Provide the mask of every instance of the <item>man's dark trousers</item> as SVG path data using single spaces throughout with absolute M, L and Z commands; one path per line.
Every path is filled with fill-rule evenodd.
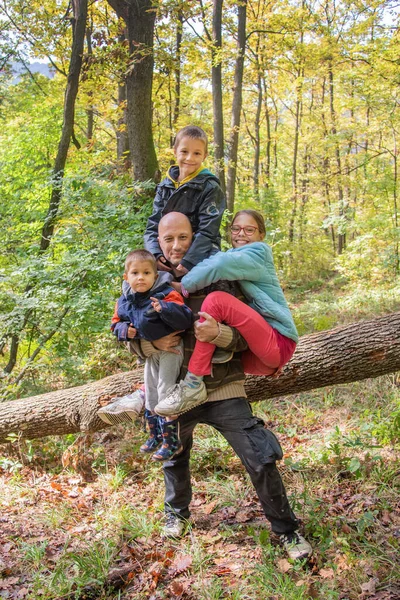
M 190 516 L 189 506 L 192 496 L 189 465 L 190 452 L 193 441 L 193 430 L 198 423 L 209 424 L 224 436 L 241 460 L 249 474 L 267 518 L 271 522 L 272 531 L 278 534 L 292 532 L 298 528 L 298 522 L 289 505 L 285 489 L 275 463 L 281 451 L 279 444 L 273 434 L 264 428 L 263 421 L 253 416 L 249 403 L 244 397 L 205 403 L 180 416 L 180 436 L 184 449 L 180 454 L 164 464 L 165 494 L 165 511 L 186 519 Z

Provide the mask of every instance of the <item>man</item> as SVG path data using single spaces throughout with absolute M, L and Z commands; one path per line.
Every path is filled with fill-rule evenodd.
M 215 321 L 212 317 L 203 314 L 206 320 L 202 323 L 196 322 L 194 332 L 197 339 L 210 342 L 230 353 L 234 352 L 232 359 L 221 364 L 214 364 L 212 376 L 204 377 L 209 401 L 179 416 L 180 434 L 183 450 L 164 465 L 166 523 L 163 534 L 167 537 L 179 538 L 184 534 L 190 515 L 189 507 L 192 495 L 189 462 L 193 438 L 193 430 L 198 423 L 204 423 L 212 426 L 224 436 L 238 456 L 249 474 L 262 506 L 265 515 L 271 524 L 272 531 L 278 535 L 290 558 L 301 559 L 309 557 L 312 553 L 311 545 L 297 532 L 298 522 L 289 505 L 284 487 L 275 462 L 283 456 L 279 443 L 273 433 L 264 428 L 263 420 L 254 417 L 246 397 L 244 386 L 245 377 L 240 360 L 240 352 L 246 348 L 245 342 L 236 330 Z M 180 275 L 176 268 L 192 243 L 192 232 L 190 223 L 186 216 L 180 213 L 168 213 L 159 222 L 159 244 L 173 274 L 178 280 Z M 175 333 L 154 342 L 142 342 L 140 350 L 146 357 L 157 350 L 168 350 L 172 352 L 179 341 L 179 334 Z M 186 368 L 195 342 L 193 332 L 188 332 L 184 339 L 185 350 L 184 363 Z M 205 294 L 198 293 L 189 299 L 189 304 L 195 315 L 200 310 Z

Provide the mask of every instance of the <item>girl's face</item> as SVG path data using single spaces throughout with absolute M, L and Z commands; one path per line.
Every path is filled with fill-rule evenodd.
M 250 243 L 263 241 L 265 234 L 261 233 L 256 221 L 252 216 L 245 214 L 241 214 L 235 219 L 231 226 L 231 239 L 233 248 L 238 248 Z

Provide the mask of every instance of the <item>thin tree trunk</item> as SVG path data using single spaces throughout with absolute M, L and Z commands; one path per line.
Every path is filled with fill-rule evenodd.
M 117 125 L 116 139 L 117 141 L 117 161 L 119 170 L 128 171 L 131 167 L 129 144 L 129 140 L 127 128 L 127 100 L 126 81 L 124 79 L 118 83 L 118 103 L 120 114 Z M 121 45 L 126 42 L 126 36 L 125 32 L 119 35 L 118 40 Z
M 234 212 L 235 191 L 236 179 L 238 149 L 240 126 L 240 122 L 242 103 L 242 87 L 244 64 L 246 41 L 246 22 L 247 0 L 243 0 L 238 5 L 237 57 L 235 65 L 234 88 L 232 107 L 231 131 L 229 143 L 229 149 L 226 193 L 227 197 L 227 207 L 230 212 Z
M 226 193 L 225 167 L 224 158 L 224 126 L 223 105 L 222 82 L 222 59 L 221 55 L 222 49 L 222 16 L 223 0 L 213 0 L 213 7 L 212 36 L 212 66 L 211 70 L 212 80 L 213 118 L 214 153 L 215 161 L 215 167 L 216 173 L 219 178 L 222 190 Z
M 65 95 L 63 123 L 61 137 L 53 170 L 53 185 L 49 207 L 42 230 L 40 250 L 44 251 L 49 247 L 51 238 L 53 234 L 55 222 L 61 201 L 64 170 L 73 131 L 75 108 L 75 104 L 79 85 L 86 28 L 87 14 L 87 0 L 73 0 L 72 5 L 73 5 L 74 17 L 72 23 L 72 32 L 73 38 L 67 85 Z
M 336 112 L 334 104 L 334 81 L 332 60 L 330 60 L 328 64 L 329 86 L 330 109 L 331 117 L 331 133 L 333 137 L 335 146 L 335 153 L 337 169 L 338 173 L 337 178 L 337 183 L 339 207 L 339 217 L 345 219 L 344 202 L 344 198 L 342 182 L 342 169 L 339 144 L 336 137 L 337 135 L 337 131 L 336 120 L 337 122 Z M 338 242 L 337 249 L 339 255 L 343 253 L 346 245 L 346 233 L 344 229 L 344 223 L 342 222 L 339 228 L 337 238 Z
M 326 386 L 331 386 L 383 375 L 400 369 L 400 313 L 393 313 L 380 318 L 302 337 L 294 355 L 279 378 L 247 376 L 246 381 L 246 391 L 251 402 L 305 391 Z M 19 433 L 22 437 L 30 439 L 52 435 L 60 435 L 78 432 L 94 432 L 107 426 L 95 415 L 98 409 L 114 397 L 126 394 L 143 382 L 143 370 L 141 368 L 131 372 L 119 374 L 82 386 L 0 404 L 0 443 L 4 442 L 10 433 Z
M 183 21 L 182 8 L 180 5 L 178 13 L 176 33 L 175 60 L 175 66 L 174 70 L 175 80 L 175 99 L 172 126 L 175 134 L 176 127 L 178 120 L 180 112 L 181 86 L 181 47 L 182 43 Z
M 257 45 L 257 98 L 257 102 L 254 126 L 254 140 L 255 146 L 253 168 L 253 185 L 255 200 L 259 202 L 260 200 L 259 190 L 260 180 L 260 161 L 261 147 L 260 128 L 261 114 L 263 102 L 262 76 L 261 71 L 261 67 L 259 53 L 259 39 Z

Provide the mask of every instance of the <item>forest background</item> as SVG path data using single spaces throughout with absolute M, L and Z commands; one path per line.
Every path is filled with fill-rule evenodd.
M 1 397 L 9 400 L 73 386 L 132 368 L 132 359 L 117 347 L 107 329 L 119 291 L 124 257 L 129 250 L 142 245 L 142 235 L 152 204 L 155 182 L 173 161 L 171 146 L 177 129 L 189 123 L 201 125 L 212 139 L 207 166 L 219 174 L 229 202 L 226 220 L 238 209 L 250 207 L 262 211 L 268 226 L 267 242 L 272 246 L 278 271 L 301 335 L 399 310 L 400 236 L 398 198 L 399 88 L 400 74 L 398 5 L 392 1 L 290 2 L 284 0 L 231 2 L 120 0 L 97 2 L 31 2 L 4 0 L 0 3 L 0 166 L 1 220 L 0 297 Z M 337 438 L 324 460 L 329 463 L 333 457 L 349 476 L 362 479 L 370 472 L 371 448 L 376 442 L 392 449 L 399 439 L 400 407 L 395 376 L 379 384 L 364 407 L 371 425 L 367 433 L 360 413 L 350 442 L 336 430 Z M 353 396 L 347 389 L 323 392 L 323 409 L 341 401 Z M 385 582 L 382 589 L 389 591 L 394 569 L 389 559 L 383 575 L 372 569 L 367 578 Z M 379 508 L 355 527 L 355 542 L 385 509 Z M 26 461 L 27 451 L 20 448 L 18 462 L 3 457 L 2 467 L 9 472 Z M 50 65 L 53 77 L 46 77 L 29 70 L 35 59 Z M 347 597 L 357 597 L 363 569 L 360 565 Z M 323 597 L 344 597 L 328 581 Z M 366 451 L 367 458 L 348 453 L 349 448 Z M 25 73 L 13 76 L 15 64 L 24 65 Z M 295 598 L 308 597 L 300 585 Z M 35 451 L 44 456 L 50 450 L 37 447 Z M 377 389 L 385 389 L 376 405 Z

